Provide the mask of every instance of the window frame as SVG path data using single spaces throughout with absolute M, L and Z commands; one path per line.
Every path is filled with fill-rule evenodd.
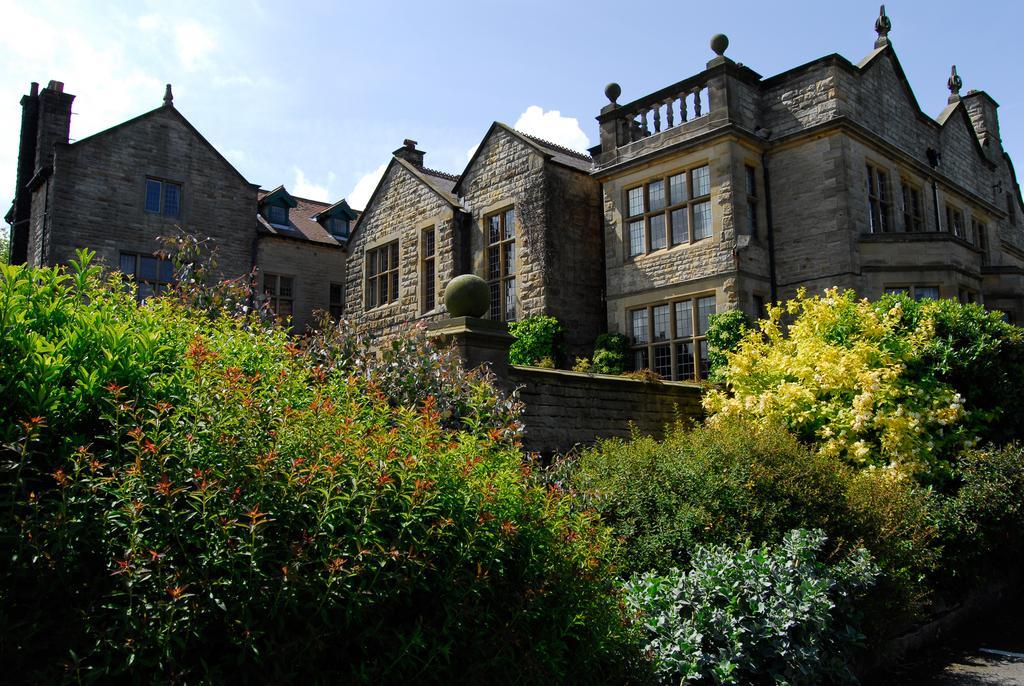
M 964 241 L 968 241 L 966 217 L 964 210 L 957 206 L 946 201 L 945 206 L 946 232 Z
M 296 280 L 294 275 L 271 272 L 262 272 L 260 293 L 264 303 L 269 305 L 276 317 L 283 319 L 291 319 L 294 315 L 295 287 Z M 286 295 L 282 292 L 285 279 L 288 283 L 290 292 Z M 267 288 L 269 279 L 273 279 L 274 286 L 272 292 Z M 281 303 L 288 303 L 287 312 L 282 312 Z
M 919 233 L 927 231 L 924 207 L 924 196 L 922 187 L 905 178 L 901 178 L 901 193 L 903 205 L 903 224 L 904 232 L 911 233 Z M 914 201 L 915 195 L 917 203 L 915 208 Z
M 146 176 L 144 184 L 144 212 L 153 215 L 175 218 L 180 218 L 182 214 L 183 200 L 183 183 L 150 176 Z M 156 184 L 158 188 L 157 193 L 158 209 L 151 209 L 150 202 L 150 184 Z M 173 212 L 168 211 L 168 189 L 177 189 L 176 205 Z
M 889 179 L 889 171 L 881 166 L 868 161 L 866 165 L 867 175 L 868 221 L 868 230 L 869 234 L 893 233 L 892 220 L 892 197 Z
M 488 318 L 495 321 L 509 322 L 517 320 L 521 311 L 517 286 L 518 265 L 517 224 L 517 214 L 514 206 L 508 206 L 502 209 L 485 214 L 483 220 L 484 240 L 486 245 L 484 266 L 489 293 L 489 303 Z M 492 223 L 495 219 L 498 223 L 497 230 L 498 241 L 492 241 Z M 495 263 L 499 266 L 496 275 L 492 269 Z M 509 216 L 512 222 L 511 234 L 508 227 Z M 493 258 L 497 250 L 496 262 Z M 499 311 L 495 312 L 495 302 Z
M 420 230 L 420 263 L 419 267 L 420 281 L 420 310 L 423 315 L 437 309 L 437 262 L 436 258 L 437 250 L 437 227 L 435 223 Z
M 669 368 L 667 378 L 672 380 L 695 381 L 707 379 L 709 374 L 707 334 L 708 322 L 702 327 L 702 313 L 701 304 L 710 301 L 712 310 L 707 315 L 717 313 L 717 298 L 715 292 L 702 292 L 626 309 L 626 316 L 631 355 L 630 364 L 634 371 L 645 368 L 658 372 L 656 349 L 668 349 Z M 668 318 L 665 322 L 667 338 L 656 338 L 658 323 L 655 310 L 667 307 Z M 684 329 L 680 336 L 679 305 L 688 303 L 689 317 L 689 334 Z M 645 317 L 646 341 L 638 342 L 634 325 L 638 313 Z M 691 348 L 687 356 L 689 364 L 684 367 L 680 347 L 688 344 Z M 641 354 L 646 360 L 646 367 L 637 366 Z M 686 368 L 692 370 L 692 374 L 687 374 Z
M 759 207 L 757 188 L 757 170 L 755 166 L 749 163 L 744 163 L 744 180 L 747 198 L 747 211 L 746 226 L 747 234 L 756 238 L 759 234 L 759 221 L 758 217 Z
M 927 289 L 934 290 L 936 294 L 935 301 L 943 298 L 940 285 L 928 283 L 926 284 L 904 284 L 888 285 L 883 287 L 883 293 L 888 294 L 905 294 L 915 301 L 919 301 L 930 296 L 921 295 L 917 291 Z
M 391 240 L 366 249 L 364 255 L 364 310 L 369 311 L 373 309 L 391 306 L 398 302 L 400 286 L 401 261 L 399 247 L 399 238 Z M 380 255 L 388 254 L 386 268 L 381 270 Z M 387 300 L 382 302 L 379 295 L 387 291 Z M 384 290 L 380 289 L 382 284 L 388 287 Z
M 278 226 L 289 227 L 290 225 L 289 209 L 286 205 L 272 204 L 267 204 L 265 210 L 265 219 L 273 226 Z M 280 210 L 283 214 L 283 221 L 277 221 L 273 216 L 274 210 Z
M 118 270 L 123 276 L 125 281 L 136 285 L 136 298 L 138 302 L 144 302 L 149 296 L 157 296 L 161 294 L 176 282 L 173 271 L 173 262 L 169 259 L 153 254 L 140 253 L 129 251 L 118 251 Z M 144 277 L 141 273 L 141 263 L 142 259 L 153 259 L 156 263 L 156 276 L 152 278 Z M 131 272 L 126 272 L 124 268 L 126 258 L 131 258 L 133 267 Z M 145 293 L 143 286 L 149 287 L 151 293 Z
M 328 312 L 331 318 L 336 320 L 341 319 L 344 313 L 344 284 L 339 282 L 329 282 L 328 295 Z M 334 297 L 337 292 L 337 298 Z
M 713 186 L 709 160 L 672 170 L 625 187 L 623 192 L 624 240 L 624 256 L 627 261 L 655 252 L 693 244 L 714 237 L 714 232 L 711 199 Z M 676 242 L 673 227 L 673 214 L 681 209 L 686 212 L 686 239 Z M 695 237 L 695 209 L 706 204 L 708 208 L 706 235 Z M 693 173 L 702 169 L 707 169 L 707 192 L 695 197 L 694 192 Z M 651 220 L 662 216 L 663 243 L 658 247 L 653 247 Z M 670 180 L 681 175 L 684 179 L 685 198 L 680 201 L 673 200 Z M 633 252 L 632 230 L 633 224 L 643 221 L 643 250 Z M 658 182 L 662 185 L 662 206 L 655 210 L 650 209 L 650 187 Z M 630 193 L 641 188 L 642 207 L 639 214 L 631 214 Z
M 983 257 L 989 257 L 989 246 L 988 223 L 972 215 L 971 221 L 972 225 L 972 230 L 975 240 L 975 244 L 982 253 Z

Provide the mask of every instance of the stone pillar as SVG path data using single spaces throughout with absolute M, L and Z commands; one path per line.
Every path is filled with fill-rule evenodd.
M 486 363 L 501 381 L 506 381 L 508 374 L 508 352 L 513 339 L 505 323 L 473 317 L 462 316 L 436 322 L 428 326 L 428 336 L 435 337 L 445 344 L 454 345 L 464 362 L 467 369 L 472 369 Z

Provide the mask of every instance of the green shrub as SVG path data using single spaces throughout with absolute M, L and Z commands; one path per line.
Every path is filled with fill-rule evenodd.
M 925 378 L 931 373 L 957 390 L 963 397 L 966 414 L 965 423 L 976 428 L 979 442 L 1006 442 L 1022 437 L 1018 419 L 1024 415 L 1024 400 L 1018 390 L 1024 379 L 1024 329 L 1005 322 L 1000 313 L 988 311 L 978 304 L 964 304 L 949 299 L 916 302 L 905 295 L 886 295 L 875 307 L 881 311 L 890 311 L 898 304 L 903 313 L 902 329 L 907 332 L 922 324 L 934 327 L 934 335 L 920 351 L 920 359 L 906 371 L 911 378 Z
M 749 539 L 756 544 L 774 541 L 785 532 L 797 528 L 823 529 L 831 541 L 833 555 L 843 556 L 860 545 L 870 550 L 883 572 L 875 597 L 875 615 L 893 616 L 913 612 L 928 595 L 927 581 L 938 563 L 937 535 L 932 520 L 935 504 L 930 492 L 897 470 L 883 469 L 856 471 L 838 459 L 808 449 L 783 429 L 729 418 L 714 426 L 672 429 L 662 442 L 648 437 L 606 441 L 574 458 L 557 463 L 553 479 L 601 515 L 621 541 L 620 562 L 626 573 L 663 572 L 672 567 L 687 568 L 693 550 L 699 545 L 736 544 Z
M 711 380 L 716 381 L 724 380 L 720 372 L 727 366 L 726 352 L 734 352 L 750 328 L 750 324 L 746 315 L 741 310 L 735 309 L 724 312 L 710 315 L 707 335 L 709 372 Z
M 546 357 L 556 361 L 564 357 L 564 327 L 553 317 L 542 315 L 534 315 L 509 324 L 509 331 L 514 338 L 509 350 L 509 363 L 516 365 L 535 365 Z
M 904 472 L 889 467 L 849 471 L 846 486 L 846 502 L 842 517 L 847 522 L 852 536 L 868 548 L 883 570 L 873 593 L 865 601 L 865 611 L 873 625 L 868 627 L 873 635 L 884 635 L 896 622 L 915 616 L 931 598 L 933 588 L 930 579 L 941 563 L 941 542 L 934 521 L 940 500 L 930 489 L 921 486 Z
M 694 681 L 719 684 L 819 684 L 825 681 L 852 681 L 845 658 L 860 637 L 855 627 L 854 599 L 870 587 L 877 573 L 866 550 L 858 550 L 839 564 L 827 565 L 818 560 L 827 541 L 823 533 L 797 530 L 788 533 L 778 546 L 700 547 L 695 551 L 689 572 L 672 571 L 662 577 L 652 573 L 633 578 L 626 586 L 626 602 L 637 614 L 648 638 L 647 649 L 661 684 L 679 684 Z
M 595 341 L 592 370 L 596 373 L 609 374 L 621 374 L 627 371 L 630 346 L 628 337 L 622 334 L 614 333 L 605 333 L 598 336 Z
M 583 453 L 572 467 L 567 482 L 584 504 L 595 508 L 624 542 L 623 567 L 630 573 L 687 566 L 692 551 L 700 544 L 734 544 L 749 538 L 757 543 L 774 540 L 790 529 L 804 527 L 822 528 L 834 532 L 840 529 L 846 468 L 835 460 L 810 453 L 784 430 L 757 427 L 738 420 L 714 429 L 704 427 L 672 429 L 662 442 L 649 437 L 634 437 L 631 441 L 608 440 Z
M 944 499 L 937 520 L 943 546 L 943 562 L 936 582 L 946 590 L 953 590 L 992 575 L 993 571 L 1021 568 L 1022 560 L 1022 530 L 1024 526 L 1024 447 L 1018 444 L 998 449 L 993 448 L 967 452 L 956 464 L 955 485 Z
M 609 534 L 593 515 L 577 511 L 564 496 L 526 479 L 515 442 L 514 407 L 503 405 L 485 380 L 455 373 L 420 342 L 398 343 L 376 363 L 341 333 L 326 334 L 305 352 L 281 329 L 157 298 L 140 307 L 117 279 L 104 283 L 95 269 L 83 264 L 71 273 L 4 267 L 0 277 L 0 379 L 6 385 L 0 411 L 0 493 L 0 664 L 29 682 L 138 680 L 206 683 L 327 682 L 613 682 L 633 668 L 611 573 Z

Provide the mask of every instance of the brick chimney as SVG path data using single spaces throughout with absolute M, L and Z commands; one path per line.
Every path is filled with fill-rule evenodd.
M 402 147 L 394 151 L 393 155 L 407 161 L 417 167 L 422 168 L 424 165 L 425 152 L 416 149 L 417 142 L 410 139 L 404 139 Z

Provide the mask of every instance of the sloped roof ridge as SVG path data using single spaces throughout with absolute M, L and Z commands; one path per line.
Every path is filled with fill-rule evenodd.
M 592 162 L 593 158 L 589 155 L 572 149 L 524 132 L 517 129 L 513 129 L 519 134 L 543 146 L 574 157 L 583 161 Z
M 420 170 L 426 174 L 443 178 L 453 181 L 457 181 L 460 177 L 458 174 L 454 174 L 426 167 L 419 167 Z

